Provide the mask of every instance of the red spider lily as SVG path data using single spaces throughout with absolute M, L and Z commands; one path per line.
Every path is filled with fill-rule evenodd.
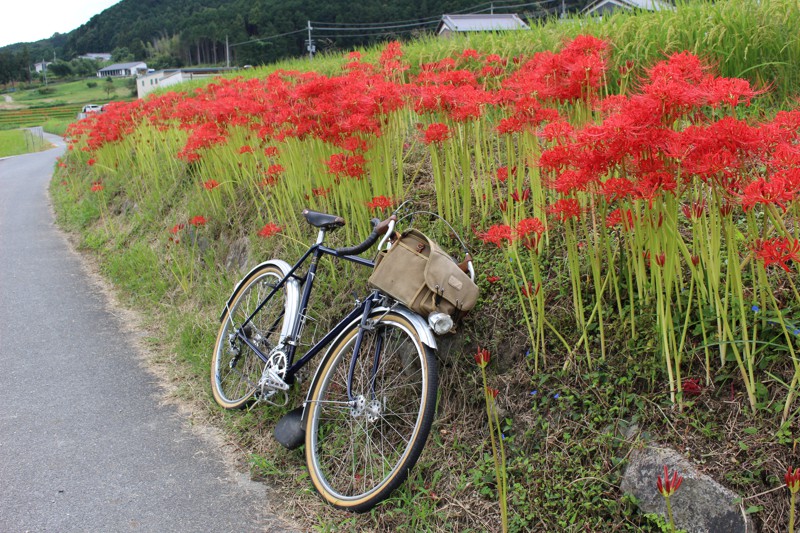
M 683 381 L 681 388 L 684 394 L 696 396 L 702 394 L 702 387 L 698 379 L 694 378 L 688 378 Z
M 356 154 L 337 153 L 332 155 L 326 163 L 328 167 L 328 172 L 337 176 L 344 176 L 359 179 L 364 175 L 365 171 L 364 166 L 366 162 L 363 156 Z
M 591 36 L 578 36 L 557 53 L 543 52 L 535 54 L 532 59 L 523 64 L 518 71 L 503 82 L 503 87 L 524 94 L 536 93 L 541 99 L 550 100 L 571 101 L 583 98 L 593 98 L 602 83 L 607 64 L 608 43 Z
M 188 222 L 192 225 L 197 227 L 205 225 L 207 223 L 207 219 L 204 216 L 200 215 L 196 215 Z
M 655 255 L 655 261 L 658 266 L 663 267 L 665 264 L 666 260 L 666 256 L 664 252 L 662 252 Z
M 312 191 L 313 196 L 326 198 L 329 193 L 330 193 L 331 189 L 329 186 L 329 188 L 321 187 L 316 187 L 318 188 L 313 188 Z
M 100 191 L 104 189 L 102 182 L 98 181 L 94 182 L 93 182 L 91 186 L 91 190 L 92 192 L 96 192 Z
M 800 242 L 796 239 L 790 239 L 786 237 L 780 237 L 756 242 L 756 246 L 760 249 L 756 249 L 756 256 L 760 259 L 764 261 L 764 266 L 766 267 L 772 264 L 776 264 L 782 268 L 785 272 L 790 272 L 791 270 L 788 264 L 791 261 L 800 261 Z
M 212 190 L 219 186 L 219 184 L 216 180 L 212 179 L 210 179 L 204 182 L 203 183 L 203 187 L 207 190 Z
M 609 213 L 606 219 L 606 227 L 612 227 L 622 225 L 623 229 L 628 230 L 632 228 L 634 223 L 632 210 L 623 210 L 618 208 Z
M 278 151 L 277 147 L 273 146 L 266 146 L 268 147 L 264 148 L 264 152 L 265 156 L 269 157 L 273 157 L 278 155 Z
M 490 360 L 490 352 L 486 349 L 482 349 L 479 347 L 474 357 L 476 363 L 479 367 L 484 368 L 489 364 Z
M 494 243 L 498 248 L 502 248 L 502 241 L 506 241 L 510 242 L 512 239 L 512 229 L 510 226 L 500 224 L 491 226 L 486 232 L 478 234 L 478 237 L 485 243 Z
M 87 160 L 87 164 L 88 166 L 92 166 L 96 163 L 96 159 L 92 158 L 91 158 Z
M 684 478 L 678 474 L 677 469 L 673 474 L 671 479 L 666 464 L 664 467 L 664 474 L 663 481 L 661 476 L 657 476 L 657 490 L 665 497 L 669 497 L 679 488 Z
M 369 149 L 366 141 L 360 138 L 356 137 L 349 137 L 342 142 L 338 145 L 343 149 L 347 151 L 354 152 L 365 152 Z
M 786 179 L 781 175 L 775 175 L 768 181 L 761 177 L 747 185 L 740 196 L 743 208 L 746 212 L 757 204 L 775 204 L 785 211 L 787 203 L 791 202 L 796 197 L 798 190 L 798 184 Z
M 534 289 L 532 282 L 529 282 L 521 287 L 521 291 L 523 295 L 527 298 L 534 298 L 538 293 L 542 285 L 538 283 Z
M 626 178 L 615 178 L 613 177 L 606 180 L 602 183 L 602 193 L 606 198 L 607 202 L 611 202 L 629 197 L 633 195 L 635 191 L 635 184 L 630 180 Z
M 512 192 L 511 197 L 516 202 L 524 202 L 530 198 L 531 192 L 529 188 L 525 188 L 520 195 L 520 193 L 516 191 Z
M 177 224 L 170 229 L 170 233 L 175 234 L 176 234 L 183 229 L 184 229 L 185 225 L 181 223 Z
M 424 142 L 427 144 L 435 143 L 440 144 L 451 137 L 451 132 L 448 126 L 442 123 L 431 123 L 425 131 L 424 136 Z
M 487 396 L 491 397 L 493 400 L 496 399 L 499 394 L 499 389 L 490 387 L 486 387 L 486 392 Z
M 797 494 L 800 489 L 800 468 L 793 469 L 789 467 L 784 477 L 785 482 L 787 486 L 792 494 Z
M 553 204 L 547 207 L 548 213 L 554 215 L 557 220 L 564 222 L 572 218 L 578 218 L 582 211 L 579 203 L 577 199 L 560 199 Z
M 392 207 L 395 202 L 390 198 L 383 196 L 375 196 L 371 201 L 366 203 L 367 207 L 374 211 L 380 209 L 388 209 Z
M 520 221 L 515 229 L 515 238 L 521 241 L 524 246 L 529 249 L 534 249 L 538 244 L 540 238 L 546 229 L 543 224 L 538 218 L 535 217 L 531 218 L 527 218 Z
M 384 73 L 388 74 L 396 72 L 401 72 L 410 68 L 399 61 L 398 61 L 403 55 L 401 44 L 397 41 L 388 43 L 380 56 L 379 61 Z
M 258 232 L 258 236 L 265 238 L 271 237 L 271 236 L 276 234 L 282 231 L 282 227 L 274 223 L 268 223 Z
M 491 275 L 493 276 L 487 276 L 487 281 L 492 284 L 496 283 L 502 279 L 498 276 Z
M 496 176 L 497 180 L 501 182 L 505 182 L 510 175 L 516 175 L 517 170 L 516 166 L 510 168 L 507 166 L 502 166 L 497 168 Z
M 254 152 L 254 148 L 252 146 L 248 145 L 243 145 L 239 150 L 239 154 L 253 153 Z
M 275 177 L 285 172 L 285 168 L 281 165 L 277 164 L 271 164 L 264 172 L 265 176 L 270 177 Z
M 681 209 L 685 217 L 690 220 L 697 220 L 701 219 L 706 209 L 706 204 L 704 200 L 698 202 L 694 202 L 688 205 L 682 205 Z
M 480 55 L 476 50 L 472 49 L 466 49 L 459 55 L 463 59 L 480 59 Z

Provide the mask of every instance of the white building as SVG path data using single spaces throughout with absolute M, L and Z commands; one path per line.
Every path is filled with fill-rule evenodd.
M 45 70 L 48 66 L 52 64 L 52 62 L 48 62 L 46 61 L 44 62 L 38 62 L 34 64 L 34 68 L 36 73 L 40 73 Z
M 528 30 L 529 26 L 524 22 L 515 14 L 469 14 L 465 15 L 443 15 L 442 19 L 437 28 L 436 33 L 440 36 L 447 36 L 457 32 L 496 31 L 523 30 Z
M 83 59 L 95 60 L 100 61 L 110 61 L 112 57 L 112 53 L 87 53 L 82 55 L 78 56 L 78 58 Z
M 140 62 L 132 62 L 128 63 L 117 63 L 103 68 L 97 71 L 97 77 L 101 78 L 106 77 L 132 77 L 147 71 L 147 67 L 146 63 Z
M 149 71 L 139 76 L 137 80 L 137 94 L 139 98 L 142 98 L 151 92 L 159 88 L 167 87 L 196 79 L 206 78 L 234 70 L 230 68 L 221 67 L 219 68 L 196 68 L 168 69 L 156 71 Z

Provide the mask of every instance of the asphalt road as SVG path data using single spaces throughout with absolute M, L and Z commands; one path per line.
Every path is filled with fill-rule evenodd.
M 265 511 L 269 494 L 264 486 L 235 471 L 214 442 L 190 430 L 176 408 L 165 403 L 156 378 L 144 368 L 131 335 L 113 312 L 97 285 L 91 281 L 53 222 L 46 191 L 56 158 L 64 151 L 59 138 L 50 138 L 61 146 L 48 151 L 0 160 L 0 532 L 220 532 L 289 531 L 287 525 Z

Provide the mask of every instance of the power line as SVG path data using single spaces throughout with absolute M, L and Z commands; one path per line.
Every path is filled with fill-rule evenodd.
M 373 37 L 415 32 L 418 28 L 428 27 L 441 21 L 443 15 L 406 20 L 372 23 L 321 22 L 308 21 L 308 26 L 305 28 L 232 44 L 228 48 L 241 45 L 271 40 L 308 31 L 309 37 L 306 42 L 308 50 L 315 49 L 311 31 L 338 33 L 342 37 Z M 493 12 L 497 9 L 515 9 L 534 6 L 542 8 L 547 12 L 557 11 L 558 7 L 543 7 L 547 4 L 556 3 L 563 0 L 545 0 L 523 3 L 505 3 L 519 0 L 495 0 L 459 10 L 451 11 L 450 14 L 480 14 L 488 12 Z M 337 35 L 328 35 L 330 39 Z M 351 33 L 353 32 L 370 32 L 368 33 Z
M 269 40 L 290 35 L 300 33 L 307 31 L 304 29 L 300 29 L 302 30 L 297 30 L 265 37 L 251 40 L 232 44 L 229 45 L 229 47 L 232 47 L 240 45 Z
M 343 32 L 352 31 L 377 30 L 395 29 L 398 28 L 410 28 L 424 26 L 428 26 L 439 22 L 442 19 L 438 18 L 438 19 L 427 22 L 412 24 L 391 25 L 363 27 L 331 27 L 319 26 L 312 22 L 313 30 L 318 31 L 345 31 Z

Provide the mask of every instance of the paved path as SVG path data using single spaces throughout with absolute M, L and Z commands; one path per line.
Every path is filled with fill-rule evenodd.
M 60 147 L 48 151 L 0 160 L 0 532 L 216 532 L 287 531 L 284 524 L 262 512 L 267 494 L 263 485 L 251 482 L 226 464 L 218 447 L 188 430 L 174 407 L 163 404 L 155 378 L 142 367 L 129 333 L 121 328 L 120 319 L 110 313 L 104 297 L 83 272 L 80 258 L 73 254 L 53 224 L 45 191 L 57 156 L 64 151 L 59 138 L 47 136 Z

